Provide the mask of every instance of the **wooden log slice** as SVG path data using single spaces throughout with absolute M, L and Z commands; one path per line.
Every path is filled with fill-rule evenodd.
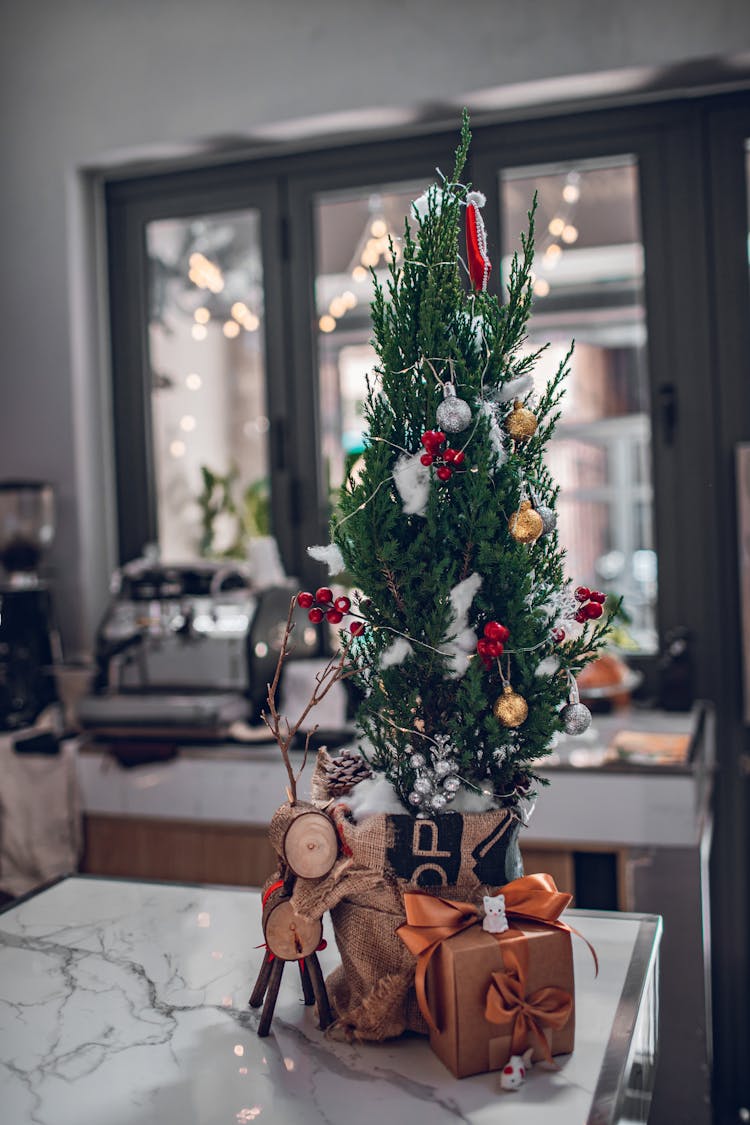
M 323 878 L 332 868 L 338 855 L 338 839 L 335 827 L 329 816 L 307 803 L 299 803 L 293 806 L 284 804 L 274 815 L 269 830 L 269 839 L 277 852 L 297 876 L 310 879 Z
M 306 957 L 315 952 L 322 939 L 322 920 L 311 920 L 295 913 L 290 900 L 282 887 L 270 894 L 263 909 L 263 930 L 266 943 L 270 951 L 277 957 L 285 961 L 293 961 Z

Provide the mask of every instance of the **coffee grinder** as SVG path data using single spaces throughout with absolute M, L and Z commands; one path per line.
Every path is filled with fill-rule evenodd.
M 4 572 L 0 587 L 0 730 L 12 731 L 32 725 L 45 707 L 56 699 L 53 665 L 59 654 L 59 641 L 53 626 L 49 590 L 38 574 L 43 551 L 51 545 L 55 530 L 53 488 L 48 484 L 36 481 L 0 480 L 0 562 Z

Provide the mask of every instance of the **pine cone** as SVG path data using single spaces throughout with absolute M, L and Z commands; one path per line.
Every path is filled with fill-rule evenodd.
M 331 758 L 325 766 L 325 772 L 326 782 L 330 796 L 337 797 L 345 795 L 359 782 L 372 776 L 372 769 L 361 755 L 353 751 L 345 750 L 339 756 Z

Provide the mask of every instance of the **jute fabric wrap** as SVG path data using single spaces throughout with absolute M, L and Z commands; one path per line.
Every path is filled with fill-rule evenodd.
M 400 1035 L 405 1029 L 427 1034 L 427 1027 L 418 1007 L 413 985 L 415 960 L 395 933 L 404 920 L 403 891 L 416 890 L 480 904 L 483 896 L 520 874 L 517 845 L 518 820 L 512 809 L 470 814 L 444 813 L 431 820 L 418 821 L 410 815 L 372 815 L 359 824 L 352 823 L 344 801 L 327 806 L 339 832 L 342 854 L 327 877 L 317 880 L 296 879 L 292 897 L 294 910 L 315 919 L 330 911 L 342 964 L 325 981 L 338 1026 L 352 1039 L 381 1040 Z

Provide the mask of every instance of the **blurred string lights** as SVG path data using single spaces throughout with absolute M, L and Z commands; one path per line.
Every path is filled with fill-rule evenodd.
M 397 262 L 401 255 L 400 240 L 384 214 L 382 197 L 373 193 L 368 200 L 368 215 L 347 271 L 356 286 L 345 289 L 333 296 L 326 311 L 319 316 L 318 327 L 323 334 L 333 333 L 342 318 L 360 302 L 360 295 L 356 291 L 369 279 L 370 271 L 387 266 L 392 254 Z M 565 249 L 576 244 L 580 233 L 574 219 L 581 192 L 581 173 L 572 169 L 565 177 L 559 202 L 539 244 L 540 263 L 546 275 L 558 267 Z M 549 294 L 551 287 L 548 277 L 533 273 L 532 283 L 535 296 L 542 298 Z
M 228 318 L 224 310 L 213 314 L 205 304 L 194 309 L 190 336 L 198 342 L 206 340 L 211 323 L 221 322 L 221 331 L 227 340 L 235 339 L 244 331 L 251 333 L 257 332 L 261 324 L 260 317 L 243 301 L 235 301 L 231 306 Z M 193 252 L 189 258 L 188 280 L 197 288 L 218 295 L 225 291 L 225 280 L 221 268 L 200 252 Z M 184 413 L 178 424 L 181 436 L 173 439 L 169 444 L 169 452 L 172 458 L 181 459 L 187 454 L 187 445 L 184 436 L 194 432 L 197 427 L 196 416 Z M 185 378 L 185 387 L 192 392 L 199 391 L 203 386 L 203 378 L 196 372 L 189 372 Z M 268 421 L 264 418 L 259 420 L 256 427 L 258 434 L 263 432 L 261 423 Z
M 371 194 L 368 200 L 368 215 L 347 270 L 356 287 L 360 288 L 370 278 L 370 272 L 388 264 L 392 257 L 396 260 L 400 259 L 401 251 L 397 234 L 389 224 L 384 213 L 382 198 L 379 194 Z M 349 287 L 330 299 L 327 312 L 320 316 L 318 323 L 321 333 L 331 333 L 336 329 L 338 321 L 359 304 L 360 297 Z
M 540 241 L 541 263 L 546 273 L 553 271 L 559 264 L 565 249 L 575 244 L 579 237 L 579 230 L 573 221 L 576 209 L 581 193 L 581 176 L 579 172 L 572 170 L 567 173 L 561 194 L 560 202 L 548 224 L 546 233 Z M 543 299 L 550 293 L 551 284 L 548 278 L 532 273 L 532 284 L 534 295 Z

